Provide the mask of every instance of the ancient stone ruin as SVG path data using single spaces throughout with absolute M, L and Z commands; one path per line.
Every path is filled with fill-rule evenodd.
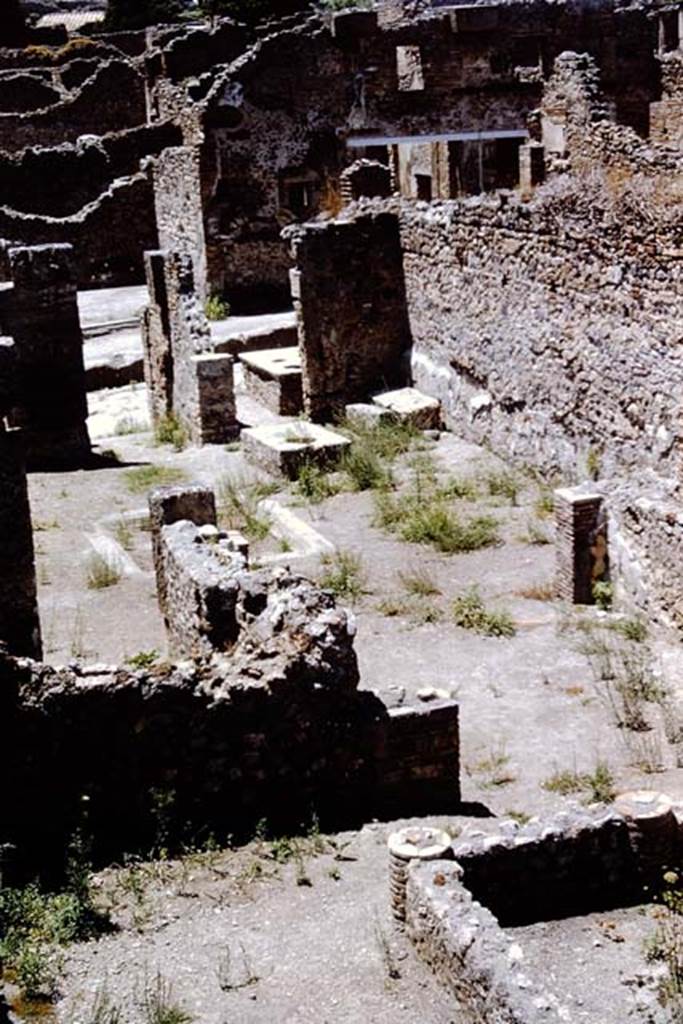
M 93 0 L 14 0 L 0 19 L 0 758 L 0 1020 L 146 1024 L 271 1020 L 347 1022 L 673 1024 L 683 1015 L 683 697 L 683 509 L 681 505 L 683 286 L 683 14 L 679 0 L 508 0 L 463 4 L 432 0 L 225 2 Z

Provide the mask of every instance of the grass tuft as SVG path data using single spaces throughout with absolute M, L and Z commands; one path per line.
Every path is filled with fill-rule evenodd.
M 485 636 L 500 637 L 511 637 L 515 635 L 516 629 L 510 614 L 506 611 L 492 611 L 486 608 L 476 588 L 472 587 L 469 591 L 454 600 L 452 608 L 454 624 Z
M 334 555 L 323 558 L 323 563 L 325 570 L 320 578 L 320 583 L 323 588 L 330 590 L 337 596 L 349 600 L 354 604 L 365 592 L 366 577 L 360 556 L 351 551 L 339 550 Z
M 127 487 L 130 492 L 136 494 L 146 493 L 157 487 L 171 486 L 183 483 L 187 478 L 185 471 L 179 468 L 152 465 L 138 467 L 126 471 L 125 476 Z
M 86 565 L 86 580 L 88 589 L 105 589 L 115 585 L 122 579 L 122 572 L 119 566 L 112 563 L 97 552 L 92 552 L 88 558 Z

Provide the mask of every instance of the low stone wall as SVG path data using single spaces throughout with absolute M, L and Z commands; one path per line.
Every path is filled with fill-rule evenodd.
M 467 1024 L 539 1024 L 543 1021 L 570 1021 L 569 1011 L 548 988 L 546 979 L 529 973 L 525 967 L 523 945 L 501 927 L 613 908 L 649 899 L 663 885 L 663 872 L 678 863 L 683 845 L 680 824 L 668 799 L 658 794 L 638 792 L 621 797 L 613 809 L 565 812 L 546 822 L 534 822 L 520 828 L 513 820 L 500 824 L 498 833 L 454 841 L 450 852 L 455 860 L 412 861 L 408 870 L 405 928 L 420 955 L 458 1001 L 458 1019 Z
M 458 800 L 457 706 L 447 701 L 420 709 L 408 727 L 409 709 L 401 710 L 401 722 L 373 693 L 359 690 L 352 618 L 326 593 L 285 569 L 236 573 L 232 609 L 226 618 L 235 628 L 234 643 L 209 657 L 134 671 L 106 666 L 58 669 L 0 654 L 0 773 L 11 781 L 0 815 L 0 840 L 18 847 L 15 869 L 28 873 L 58 857 L 86 811 L 96 861 L 154 845 L 160 812 L 169 841 L 236 834 L 265 818 L 275 828 L 293 828 L 316 812 L 323 825 L 346 825 L 376 816 L 387 806 L 403 806 L 403 786 L 412 781 L 410 813 L 434 811 L 449 793 L 451 811 Z M 181 533 L 192 524 L 180 522 L 164 530 Z

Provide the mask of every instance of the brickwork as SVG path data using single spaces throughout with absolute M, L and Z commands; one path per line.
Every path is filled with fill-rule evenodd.
M 607 540 L 607 525 L 602 497 L 580 488 L 555 490 L 556 554 L 557 563 L 556 576 L 556 588 L 558 596 L 563 600 L 575 604 L 594 604 L 593 584 L 607 577 L 608 569 Z

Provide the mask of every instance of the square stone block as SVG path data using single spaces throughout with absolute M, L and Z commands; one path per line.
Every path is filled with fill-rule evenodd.
M 303 409 L 301 356 L 297 346 L 254 351 L 243 353 L 239 357 L 244 369 L 244 380 L 246 389 L 253 399 L 278 415 L 295 416 Z
M 242 450 L 249 461 L 270 473 L 295 479 L 302 465 L 311 463 L 323 469 L 334 468 L 351 442 L 346 437 L 320 425 L 299 421 L 292 421 L 281 424 L 270 424 L 246 428 L 241 431 Z
M 373 397 L 373 402 L 393 415 L 402 422 L 408 422 L 418 429 L 438 429 L 440 425 L 440 402 L 411 387 L 408 387 L 381 394 Z

